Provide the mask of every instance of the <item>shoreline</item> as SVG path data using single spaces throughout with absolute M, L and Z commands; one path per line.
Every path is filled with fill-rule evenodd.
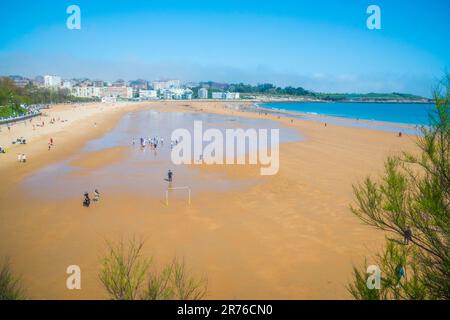
M 411 137 L 395 138 L 391 133 L 330 125 L 326 128 L 316 122 L 298 119 L 291 123 L 290 119 L 225 108 L 228 102 L 157 102 L 133 104 L 99 113 L 86 113 L 86 118 L 71 121 L 57 136 L 55 150 L 46 151 L 48 134 L 38 134 L 25 146 L 17 146 L 17 151 L 29 147 L 30 161 L 24 165 L 17 163 L 14 157 L 9 165 L 5 165 L 4 155 L 0 155 L 0 172 L 3 178 L 0 197 L 0 257 L 10 255 L 14 269 L 20 274 L 33 299 L 105 299 L 106 295 L 98 280 L 99 258 L 104 249 L 104 240 L 136 235 L 145 237 L 147 241 L 144 253 L 155 257 L 158 263 L 169 261 L 175 256 L 185 257 L 191 271 L 209 276 L 209 299 L 349 299 L 345 286 L 351 276 L 352 264 L 363 262 L 363 257 L 382 245 L 384 241 L 383 235 L 363 225 L 349 211 L 348 206 L 352 200 L 352 183 L 358 183 L 368 174 L 372 175 L 381 172 L 385 156 L 401 151 L 415 151 L 415 144 Z M 81 149 L 87 142 L 112 130 L 126 113 L 147 109 L 168 112 L 212 113 L 221 115 L 273 120 L 283 126 L 293 128 L 306 138 L 301 141 L 282 143 L 280 147 L 280 171 L 276 176 L 264 177 L 258 176 L 254 166 L 193 166 L 201 177 L 210 172 L 233 181 L 250 178 L 257 182 L 242 189 L 222 191 L 203 191 L 196 195 L 190 207 L 182 200 L 175 200 L 168 208 L 164 205 L 160 194 L 111 193 L 102 195 L 102 202 L 87 211 L 80 206 L 79 194 L 65 199 L 50 201 L 24 197 L 17 185 L 27 176 L 45 166 L 75 154 L 85 158 L 89 170 L 95 170 L 114 161 L 110 150 L 95 153 L 95 159 Z M 66 266 L 77 262 L 83 270 L 83 291 L 69 291 L 64 288 Z M 98 121 L 96 128 L 91 124 Z
M 344 122 L 346 121 L 353 122 L 353 124 L 366 124 L 369 126 L 393 128 L 406 129 L 418 131 L 418 134 L 420 134 L 420 128 L 428 126 L 420 124 L 412 124 L 406 123 L 385 121 L 341 116 L 342 117 L 324 114 L 300 111 L 294 111 L 274 108 L 268 107 L 255 103 L 253 105 L 255 109 L 264 111 L 285 116 L 299 117 L 303 117 L 302 120 L 309 121 L 329 120 L 330 121 Z M 350 124 L 342 124 L 342 126 L 355 127 L 354 125 Z M 386 131 L 382 129 L 377 129 L 380 131 Z M 357 128 L 365 128 L 361 126 Z M 392 132 L 391 130 L 387 130 L 387 131 Z

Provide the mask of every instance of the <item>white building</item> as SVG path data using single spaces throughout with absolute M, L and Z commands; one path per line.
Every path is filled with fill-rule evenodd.
M 45 75 L 44 78 L 44 86 L 48 88 L 59 88 L 61 85 L 62 81 L 61 77 L 53 75 Z
M 218 99 L 223 100 L 221 99 L 232 100 L 236 100 L 240 99 L 240 94 L 237 92 L 213 92 L 212 95 L 212 99 Z
M 212 92 L 212 99 L 224 99 L 224 93 L 222 92 Z
M 147 90 L 139 89 L 139 97 L 142 99 L 156 99 L 157 97 L 157 91 L 155 90 Z
M 68 80 L 64 80 L 62 83 L 62 88 L 65 89 L 71 90 L 73 86 L 73 85 L 72 81 Z
M 208 90 L 205 88 L 200 88 L 198 91 L 198 98 L 201 99 L 207 99 L 208 97 Z
M 115 97 L 102 97 L 102 103 L 113 103 L 117 102 L 117 98 Z
M 226 92 L 225 95 L 225 99 L 230 100 L 238 100 L 240 98 L 240 94 L 237 92 Z
M 164 91 L 162 96 L 164 100 L 172 100 L 173 94 L 171 91 L 167 90 Z
M 101 97 L 102 95 L 102 88 L 89 86 L 77 86 L 72 88 L 72 95 L 73 95 L 77 97 L 86 98 Z
M 182 95 L 182 99 L 187 100 L 191 100 L 193 95 L 193 91 L 190 89 L 185 89 Z

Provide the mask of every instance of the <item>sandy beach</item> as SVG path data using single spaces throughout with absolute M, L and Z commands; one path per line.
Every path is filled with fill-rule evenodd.
M 29 122 L 1 128 L 0 145 L 7 148 L 8 153 L 0 155 L 0 257 L 10 257 L 14 271 L 21 276 L 30 299 L 108 299 L 98 277 L 100 258 L 105 251 L 105 239 L 114 240 L 136 236 L 146 239 L 144 254 L 154 257 L 157 265 L 169 262 L 175 256 L 184 257 L 191 271 L 208 277 L 208 299 L 351 299 L 346 287 L 352 276 L 352 265 L 362 263 L 365 257 L 375 253 L 384 242 L 383 234 L 364 225 L 350 212 L 349 206 L 353 201 L 352 185 L 362 181 L 367 175 L 376 176 L 381 174 L 385 157 L 405 151 L 416 152 L 415 136 L 405 135 L 401 138 L 390 132 L 331 125 L 326 126 L 322 123 L 255 113 L 238 111 L 226 107 L 227 103 L 217 102 L 182 101 L 159 102 L 144 103 L 59 105 L 45 111 L 46 115 Z M 84 149 L 87 142 L 100 138 L 115 128 L 124 116 L 132 116 L 140 110 L 187 114 L 212 114 L 274 121 L 282 127 L 294 130 L 303 138 L 298 141 L 282 143 L 280 149 L 280 169 L 277 175 L 262 177 L 257 166 L 190 166 L 179 174 L 181 180 L 195 174 L 196 188 L 190 207 L 182 196 L 175 198 L 168 207 L 164 205 L 164 194 L 159 185 L 138 193 L 119 178 L 104 177 L 101 169 L 121 164 L 134 151 L 129 147 L 117 146 L 93 151 Z M 35 196 L 22 184 L 42 169 L 65 160 L 76 169 L 75 173 L 95 185 L 104 179 L 111 178 L 100 202 L 87 210 L 81 206 L 82 194 L 78 193 L 51 198 Z M 66 290 L 66 267 L 73 264 L 80 265 L 82 272 L 82 290 Z M 207 188 L 211 177 L 223 180 L 232 187 Z M 166 169 L 156 163 L 150 177 L 161 180 Z M 11 141 L 22 136 L 28 140 L 26 145 L 11 146 Z M 17 153 L 27 154 L 27 163 L 17 163 Z M 55 146 L 48 150 L 48 140 L 54 138 Z M 45 183 L 51 186 L 59 181 L 48 179 Z M 33 184 L 36 190 L 47 186 Z M 35 126 L 44 120 L 44 128 Z M 51 118 L 58 120 L 53 124 L 48 124 Z

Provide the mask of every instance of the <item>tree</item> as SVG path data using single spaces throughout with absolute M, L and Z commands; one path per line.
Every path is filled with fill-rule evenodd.
M 2 264 L 0 268 L 0 300 L 18 300 L 25 299 L 24 291 L 20 283 L 20 279 L 15 276 L 11 271 L 9 261 L 5 259 Z
M 171 300 L 175 299 L 186 300 L 197 300 L 201 299 L 206 295 L 207 289 L 207 283 L 206 279 L 193 276 L 187 271 L 184 260 L 181 261 L 175 258 L 172 262 L 164 267 L 161 272 L 154 269 L 150 270 L 153 259 L 142 257 L 142 250 L 145 242 L 132 239 L 126 244 L 121 240 L 118 244 L 108 242 L 108 253 L 102 260 L 102 267 L 100 273 L 100 279 L 111 298 L 115 300 Z
M 405 154 L 399 157 L 390 157 L 385 164 L 385 174 L 378 183 L 368 177 L 364 183 L 353 187 L 357 205 L 351 206 L 351 211 L 365 223 L 387 233 L 387 245 L 384 253 L 374 257 L 382 272 L 381 290 L 376 293 L 369 291 L 365 285 L 365 269 L 354 268 L 354 279 L 348 290 L 357 299 L 450 299 L 450 263 L 449 250 L 450 228 L 450 120 L 449 116 L 450 78 L 448 74 L 434 93 L 435 109 L 430 115 L 430 125 L 422 129 L 422 136 L 418 138 L 419 155 Z

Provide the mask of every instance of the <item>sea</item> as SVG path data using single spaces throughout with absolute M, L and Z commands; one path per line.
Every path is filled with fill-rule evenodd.
M 318 102 L 272 102 L 257 104 L 257 107 L 281 113 L 287 113 L 297 115 L 302 118 L 341 125 L 349 126 L 364 127 L 394 132 L 400 131 L 417 134 L 418 128 L 429 124 L 429 115 L 434 111 L 434 104 L 418 103 L 376 103 L 342 102 L 332 103 Z

